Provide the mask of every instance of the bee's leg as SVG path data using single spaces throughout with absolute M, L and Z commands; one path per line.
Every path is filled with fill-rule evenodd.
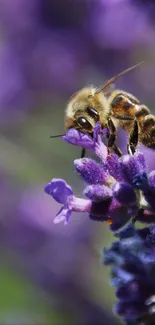
M 110 133 L 108 136 L 108 142 L 107 146 L 109 150 L 111 147 L 118 156 L 122 156 L 122 154 L 121 150 L 117 147 L 115 143 L 116 137 L 116 129 L 114 124 L 112 120 L 111 119 L 110 117 L 108 120 L 108 126 Z
M 139 134 L 138 130 L 139 131 L 137 119 L 135 117 L 133 124 L 133 128 L 130 134 L 129 138 L 129 142 L 127 146 L 127 148 L 128 154 L 132 154 L 132 156 L 135 152 L 138 144 L 138 132 Z
M 108 118 L 108 126 L 109 130 L 108 141 L 108 148 L 112 148 L 115 142 L 116 138 L 116 129 L 114 124 L 112 120 L 110 119 L 112 118 Z
M 113 147 L 113 151 L 120 157 L 122 156 L 122 152 L 114 143 Z
M 86 153 L 86 149 L 84 148 L 82 148 L 81 153 L 81 158 L 84 158 Z

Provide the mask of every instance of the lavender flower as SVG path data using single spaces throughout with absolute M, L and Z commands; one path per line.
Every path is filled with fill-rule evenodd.
M 75 197 L 73 194 L 71 187 L 64 181 L 60 179 L 53 179 L 50 183 L 45 186 L 45 192 L 48 194 L 52 195 L 54 199 L 58 202 L 65 205 L 63 205 L 63 206 L 57 214 L 56 218 L 54 219 L 54 223 L 58 223 L 64 220 L 65 220 L 65 223 L 68 223 L 72 211 L 83 212 L 89 212 L 90 210 L 91 205 L 91 201 Z
M 100 162 L 98 163 L 89 158 L 77 159 L 73 162 L 76 170 L 86 183 L 86 187 L 83 193 L 86 198 L 78 198 L 74 195 L 70 186 L 63 180 L 57 179 L 53 179 L 49 184 L 45 186 L 45 192 L 53 197 L 55 200 L 63 205 L 54 220 L 57 223 L 64 220 L 68 223 L 72 211 L 88 212 L 90 219 L 100 221 L 107 221 L 110 225 L 110 229 L 115 231 L 127 223 L 132 217 L 144 222 L 151 222 L 155 221 L 155 205 L 154 201 L 155 185 L 155 181 L 154 172 L 149 173 L 145 161 L 143 154 L 137 152 L 134 156 L 124 155 L 119 159 L 115 154 L 108 154 L 106 146 L 103 143 L 102 138 L 103 134 L 99 123 L 97 123 L 94 129 L 94 134 L 93 138 L 74 129 L 70 129 L 62 139 L 74 145 L 78 145 L 91 150 L 99 157 Z
M 155 189 L 155 171 L 149 172 L 143 154 L 138 152 L 132 156 L 128 155 L 124 155 L 120 158 L 115 154 L 112 153 L 108 154 L 106 146 L 102 142 L 103 134 L 99 123 L 97 123 L 94 129 L 94 133 L 93 137 L 79 132 L 78 130 L 70 129 L 62 139 L 73 145 L 79 145 L 94 152 L 101 161 L 97 162 L 89 158 L 77 159 L 73 162 L 77 172 L 86 184 L 83 194 L 85 198 L 77 198 L 73 193 L 72 189 L 64 180 L 58 179 L 53 179 L 50 183 L 45 186 L 45 192 L 50 195 L 58 202 L 63 205 L 53 222 L 59 222 L 63 220 L 68 223 L 72 211 L 81 211 L 89 213 L 89 218 L 94 221 L 107 221 L 110 225 L 110 229 L 115 232 L 115 236 L 119 239 L 113 243 L 109 249 L 104 249 L 104 264 L 111 265 L 112 283 L 116 288 L 116 295 L 119 300 L 115 307 L 115 312 L 123 317 L 127 325 L 139 324 L 152 325 L 155 323 L 155 286 L 154 282 L 155 262 L 155 225 L 145 228 L 136 230 L 134 222 L 125 225 L 130 219 L 148 223 L 155 223 L 155 205 L 154 201 Z
M 3 260 L 3 250 L 5 255 L 2 265 L 6 260 L 9 265 L 10 270 L 12 269 L 24 279 L 26 276 L 33 284 L 33 289 L 37 289 L 37 297 L 45 304 L 49 304 L 49 308 L 54 308 L 55 312 L 60 314 L 67 313 L 72 315 L 72 324 L 92 325 L 96 322 L 101 325 L 114 324 L 114 316 L 110 314 L 107 310 L 101 307 L 99 303 L 94 297 L 90 297 L 90 292 L 94 287 L 98 285 L 90 269 L 93 264 L 96 269 L 95 262 L 94 249 L 92 245 L 96 231 L 85 217 L 80 219 L 65 231 L 63 224 L 58 227 L 52 224 L 50 198 L 45 193 L 44 197 L 40 187 L 27 187 L 24 192 L 14 190 L 15 186 L 10 184 L 9 180 L 1 179 L 0 185 L 1 197 L 0 243 Z M 42 310 L 38 310 L 38 314 L 28 315 L 33 317 L 33 324 L 39 324 L 39 318 L 42 324 L 47 324 L 47 319 L 43 319 Z M 14 320 L 14 325 L 18 323 L 15 316 L 23 316 L 10 314 Z M 51 210 L 56 212 L 57 204 L 55 201 Z M 16 259 L 9 258 L 13 255 L 16 254 Z M 81 273 L 81 265 L 85 266 Z M 66 324 L 66 321 L 62 319 L 62 324 Z M 1 323 L 5 324 L 3 318 Z
M 115 312 L 123 317 L 126 324 L 141 324 L 150 325 L 155 323 L 155 280 L 154 276 L 155 272 L 155 226 L 145 228 L 136 230 L 134 225 L 132 222 L 116 235 L 120 240 L 113 242 L 110 248 L 104 250 L 104 265 L 111 265 L 111 273 L 112 279 L 111 284 L 116 287 L 116 295 L 119 300 L 114 308 Z

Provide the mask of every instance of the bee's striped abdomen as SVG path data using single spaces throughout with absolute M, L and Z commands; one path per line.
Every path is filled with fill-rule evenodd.
M 118 116 L 132 118 L 134 119 L 136 111 L 136 108 L 140 103 L 137 98 L 127 93 L 119 93 L 117 92 L 113 98 L 111 102 L 111 113 L 115 116 L 120 117 Z M 125 122 L 121 123 L 121 127 L 125 126 L 124 125 L 124 123 Z M 125 124 L 126 126 L 126 121 Z
M 124 92 L 123 93 L 116 91 L 118 92 L 115 92 L 113 97 L 111 101 L 111 116 L 118 119 L 118 125 L 123 128 L 129 133 L 131 133 L 133 128 L 133 122 L 134 118 L 136 118 L 138 122 L 139 132 L 138 136 L 139 138 L 139 142 L 150 148 L 155 149 L 155 116 L 151 114 L 150 115 L 150 110 L 145 106 L 144 105 L 140 105 L 140 102 L 133 96 L 129 94 Z M 127 118 L 131 118 L 131 120 L 127 120 Z M 124 116 L 124 121 L 123 119 Z
M 150 148 L 155 149 L 155 116 L 151 114 L 150 115 L 150 111 L 146 106 L 140 105 L 139 108 L 136 113 L 136 117 L 139 123 L 139 141 L 146 146 Z

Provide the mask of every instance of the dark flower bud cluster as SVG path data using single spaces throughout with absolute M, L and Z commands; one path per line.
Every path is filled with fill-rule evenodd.
M 136 230 L 134 224 L 132 223 L 122 229 L 123 230 L 116 234 L 119 240 L 113 242 L 110 248 L 104 250 L 104 265 L 111 265 L 111 275 L 112 279 L 111 283 L 116 289 L 116 295 L 119 300 L 114 308 L 115 312 L 122 316 L 127 325 L 140 324 L 152 325 L 155 324 L 155 226 L 145 228 Z
M 145 162 L 144 154 L 138 152 L 132 156 L 127 154 L 120 157 L 107 151 L 107 147 L 103 143 L 102 138 L 104 135 L 98 122 L 94 129 L 94 133 L 93 138 L 86 134 L 81 133 L 75 129 L 70 129 L 63 138 L 63 140 L 86 149 L 93 151 L 99 160 L 99 162 L 89 158 L 75 159 L 74 164 L 75 170 L 84 181 L 86 185 L 83 192 L 83 197 L 80 198 L 73 194 L 72 188 L 63 179 L 53 179 L 45 187 L 45 192 L 53 197 L 62 206 L 54 220 L 55 223 L 63 221 L 67 224 L 71 218 L 72 211 L 88 213 L 90 220 L 109 223 L 110 230 L 114 231 L 118 239 L 117 241 L 113 242 L 110 248 L 104 250 L 104 264 L 112 266 L 112 283 L 116 288 L 116 295 L 119 300 L 115 308 L 115 312 L 123 317 L 125 322 L 129 325 L 136 324 L 151 325 L 155 324 L 155 228 L 155 171 L 149 172 Z M 135 230 L 135 221 L 151 224 L 150 227 Z

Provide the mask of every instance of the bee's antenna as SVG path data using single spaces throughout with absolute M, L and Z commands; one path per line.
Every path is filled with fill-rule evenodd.
M 139 63 L 124 70 L 118 74 L 114 76 L 110 79 L 105 82 L 102 88 L 101 88 L 94 93 L 97 94 L 104 90 L 105 89 L 110 85 L 113 83 L 123 75 L 131 71 L 139 66 L 143 63 L 144 63 L 143 61 Z
M 51 136 L 50 134 L 49 138 L 56 138 L 66 135 L 64 134 L 60 134 L 58 135 Z

